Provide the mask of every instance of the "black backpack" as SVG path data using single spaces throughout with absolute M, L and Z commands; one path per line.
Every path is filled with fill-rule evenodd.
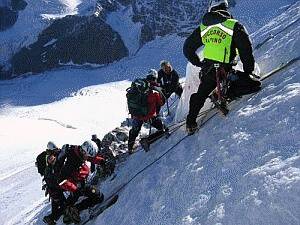
M 127 102 L 129 113 L 134 116 L 146 116 L 149 112 L 148 100 L 149 88 L 149 83 L 146 81 L 142 79 L 137 79 L 132 83 L 131 87 L 126 90 L 127 92 L 126 96 L 127 98 Z
M 45 172 L 47 165 L 47 158 L 48 154 L 47 151 L 43 151 L 43 152 L 39 154 L 36 158 L 36 160 L 35 164 L 38 170 L 38 173 L 42 176 L 46 175 L 45 174 Z

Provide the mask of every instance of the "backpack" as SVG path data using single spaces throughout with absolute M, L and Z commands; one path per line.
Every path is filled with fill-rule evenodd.
M 45 172 L 47 165 L 47 155 L 48 155 L 47 151 L 43 151 L 43 152 L 39 154 L 36 158 L 36 160 L 35 164 L 38 170 L 38 173 L 42 176 L 46 175 L 45 174 Z
M 149 84 L 147 81 L 141 79 L 137 79 L 132 83 L 131 87 L 126 90 L 127 92 L 126 96 L 127 98 L 127 102 L 129 113 L 134 116 L 146 116 L 149 112 L 148 102 Z

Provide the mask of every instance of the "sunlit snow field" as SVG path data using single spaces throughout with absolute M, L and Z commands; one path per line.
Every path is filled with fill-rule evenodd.
M 216 224 L 279 225 L 285 224 L 294 225 L 300 224 L 300 155 L 300 127 L 299 123 L 300 97 L 299 61 L 263 82 L 263 90 L 246 100 L 242 100 L 230 113 L 226 118 L 216 116 L 211 120 L 195 135 L 187 138 L 168 154 L 136 178 L 122 190 L 118 202 L 90 224 L 131 225 Z M 143 76 L 151 67 L 158 68 L 160 59 L 169 59 L 180 74 L 185 75 L 186 61 L 182 54 L 183 38 L 172 35 L 148 43 L 134 55 L 113 64 L 97 68 L 82 69 L 70 66 L 33 76 L 28 76 L 0 82 L 0 206 L 0 224 L 43 224 L 41 219 L 50 209 L 41 189 L 41 179 L 34 165 L 35 156 L 45 148 L 48 140 L 52 140 L 61 145 L 66 143 L 80 144 L 95 133 L 100 137 L 120 124 L 127 116 L 125 90 L 135 77 Z M 288 3 L 296 1 L 286 1 L 281 3 L 277 17 L 251 35 L 255 46 L 268 38 L 272 34 L 277 34 L 254 53 L 263 73 L 299 55 L 300 37 L 299 21 L 300 15 L 300 1 L 288 8 Z M 154 144 L 148 153 L 140 151 L 130 157 L 127 162 L 118 167 L 116 179 L 101 185 L 101 190 L 107 195 L 117 186 L 127 181 L 143 168 L 165 152 L 186 135 L 183 126 L 167 140 L 163 139 Z M 132 40 L 127 39 L 132 51 L 137 49 Z M 274 7 L 278 7 L 279 1 L 274 1 Z M 237 5 L 235 13 L 240 11 Z

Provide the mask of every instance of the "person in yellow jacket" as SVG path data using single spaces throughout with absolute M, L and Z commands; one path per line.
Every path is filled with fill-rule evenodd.
M 216 78 L 214 64 L 219 63 L 227 73 L 232 70 L 232 63 L 236 57 L 238 51 L 240 59 L 243 64 L 244 73 L 240 71 L 236 74 L 238 79 L 235 83 L 236 88 L 230 92 L 234 95 L 239 96 L 258 91 L 260 88 L 261 83 L 258 81 L 253 79 L 249 76 L 254 71 L 255 61 L 253 55 L 251 42 L 248 34 L 244 26 L 234 19 L 228 11 L 228 4 L 227 0 L 211 0 L 208 11 L 203 17 L 201 25 L 195 29 L 191 35 L 186 40 L 184 44 L 183 51 L 186 58 L 195 66 L 201 67 L 201 71 L 199 77 L 201 81 L 197 92 L 191 95 L 188 116 L 187 115 L 186 126 L 187 132 L 191 134 L 197 129 L 196 117 L 203 106 L 205 101 L 213 90 L 216 88 Z M 196 53 L 197 49 L 202 46 L 204 46 L 204 60 L 201 61 Z

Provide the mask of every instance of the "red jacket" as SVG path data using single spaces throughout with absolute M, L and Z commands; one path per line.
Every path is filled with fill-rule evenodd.
M 78 171 L 74 171 L 71 176 L 70 178 L 64 180 L 59 184 L 62 189 L 68 191 L 72 192 L 76 192 L 78 189 L 78 183 L 85 182 L 90 172 L 90 168 L 85 164 L 87 163 L 83 163 L 81 167 L 80 167 Z M 101 163 L 106 160 L 99 155 L 95 155 L 97 156 L 89 158 L 87 160 L 95 164 L 101 164 Z
M 149 113 L 145 116 L 133 116 L 133 118 L 140 120 L 147 121 L 152 118 L 156 116 L 157 116 L 156 110 L 157 112 L 157 107 L 159 107 L 163 105 L 164 103 L 164 101 L 162 97 L 157 91 L 151 90 L 149 94 L 147 99 L 149 108 Z

